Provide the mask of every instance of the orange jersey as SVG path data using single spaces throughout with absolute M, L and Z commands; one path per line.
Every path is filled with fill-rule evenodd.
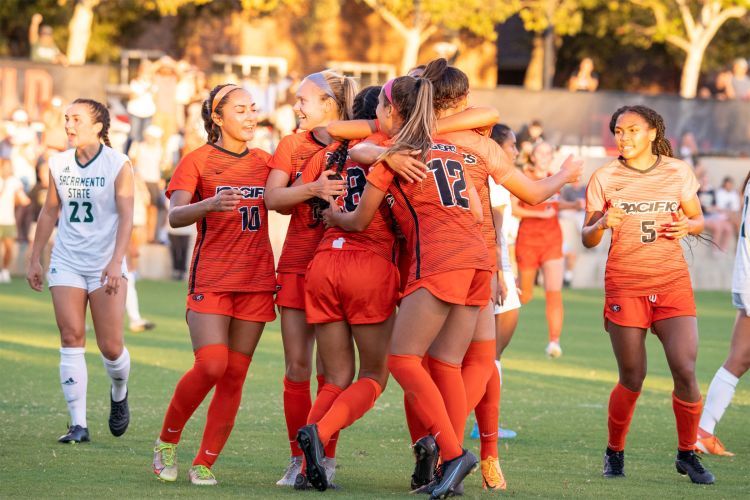
M 395 238 L 393 231 L 393 216 L 390 208 L 385 201 L 381 205 L 365 231 L 359 232 L 348 232 L 336 227 L 327 229 L 317 249 L 319 251 L 334 248 L 344 250 L 369 250 L 394 263 L 396 257 Z M 353 212 L 358 206 L 367 181 L 367 175 L 372 167 L 361 165 L 348 158 L 341 173 L 346 185 L 346 193 L 342 196 L 338 196 L 335 200 L 336 204 L 345 212 Z M 326 168 L 328 158 L 331 153 L 329 148 L 318 153 L 310 160 L 303 173 L 302 178 L 305 183 L 315 181 Z M 388 139 L 383 133 L 377 133 L 365 139 L 369 142 L 379 144 Z M 353 147 L 358 141 L 350 141 L 349 148 Z
M 639 297 L 677 290 L 692 290 L 688 269 L 679 240 L 668 239 L 660 234 L 662 226 L 671 222 L 674 216 L 680 209 L 681 202 L 691 200 L 695 195 L 699 186 L 691 167 L 681 160 L 662 156 L 656 165 L 645 171 L 635 170 L 615 160 L 594 172 L 587 187 L 586 212 L 605 212 L 610 205 L 618 204 L 626 213 L 622 223 L 612 230 L 612 239 L 605 271 L 605 291 L 607 297 Z
M 562 230 L 558 219 L 559 207 L 559 193 L 557 193 L 545 201 L 536 205 L 530 205 L 519 199 L 519 206 L 527 210 L 542 212 L 550 208 L 554 210 L 554 216 L 550 218 L 525 217 L 520 220 L 518 229 L 517 240 L 517 246 L 547 246 L 551 245 L 562 246 Z
M 314 213 L 310 203 L 299 203 L 293 209 L 287 233 L 277 268 L 279 273 L 289 273 L 304 274 L 318 244 L 323 236 L 324 226 L 318 213 Z M 326 148 L 326 145 L 316 140 L 311 131 L 285 136 L 278 145 L 269 165 L 271 169 L 277 169 L 287 173 L 290 187 L 303 172 L 309 159 L 322 149 Z
M 429 168 L 427 177 L 421 182 L 405 183 L 394 177 L 394 172 L 381 163 L 371 169 L 367 179 L 376 188 L 387 193 L 386 200 L 406 238 L 409 252 L 412 256 L 408 283 L 434 274 L 461 269 L 474 269 L 487 270 L 491 269 L 488 253 L 480 229 L 469 209 L 468 188 L 472 185 L 471 179 L 464 174 L 464 168 L 467 158 L 461 148 L 437 136 L 426 162 Z
M 262 292 L 275 290 L 274 260 L 268 233 L 267 212 L 263 199 L 266 181 L 269 173 L 268 163 L 271 155 L 259 149 L 247 150 L 244 154 L 236 155 L 209 143 L 191 152 L 182 159 L 176 169 L 167 189 L 168 198 L 174 191 L 183 190 L 193 194 L 192 202 L 197 202 L 214 196 L 223 189 L 238 188 L 244 197 L 235 210 L 227 212 L 210 212 L 201 220 L 197 222 L 197 236 L 190 269 L 189 289 L 191 294 L 203 292 Z
M 464 165 L 473 182 L 481 201 L 483 216 L 482 233 L 489 252 L 489 257 L 494 267 L 497 263 L 496 246 L 496 233 L 491 208 L 488 178 L 492 177 L 496 184 L 501 185 L 513 174 L 513 167 L 507 155 L 495 141 L 483 135 L 483 131 L 461 131 L 450 133 L 442 134 L 441 137 L 461 147 L 465 157 Z

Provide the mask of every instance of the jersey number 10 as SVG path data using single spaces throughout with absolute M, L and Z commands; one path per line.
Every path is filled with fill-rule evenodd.
M 255 206 L 247 207 L 249 206 L 243 206 L 238 209 L 241 214 L 242 218 L 242 231 L 259 231 L 261 224 L 259 209 L 259 207 Z

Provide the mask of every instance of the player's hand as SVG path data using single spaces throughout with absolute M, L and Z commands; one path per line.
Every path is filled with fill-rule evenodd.
M 321 212 L 321 216 L 323 220 L 324 224 L 326 228 L 337 227 L 337 218 L 341 213 L 341 209 L 334 203 L 332 198 L 329 198 L 329 207 Z
M 36 13 L 32 16 L 31 20 L 33 24 L 39 24 L 43 21 L 43 17 L 42 14 L 38 13 Z
M 345 188 L 346 184 L 344 180 L 340 178 L 336 179 L 331 179 L 332 176 L 339 175 L 333 170 L 327 170 L 322 172 L 318 179 L 310 185 L 315 196 L 322 199 L 326 199 L 330 197 L 342 196 L 345 195 Z
M 122 270 L 122 264 L 114 261 L 110 261 L 102 272 L 100 283 L 105 286 L 105 293 L 108 295 L 116 295 L 118 292 L 123 279 Z
M 622 223 L 625 213 L 619 205 L 620 204 L 615 203 L 610 206 L 604 213 L 597 223 L 600 229 L 605 230 L 611 228 L 617 227 Z
M 543 219 L 547 219 L 554 218 L 556 215 L 555 209 L 549 206 L 542 211 L 538 211 L 538 217 Z
M 661 231 L 662 235 L 669 239 L 680 239 L 689 234 L 689 218 L 682 213 L 678 213 L 672 212 L 672 222 L 662 225 L 662 229 Z
M 413 150 L 394 153 L 387 156 L 384 159 L 387 165 L 397 174 L 405 180 L 409 182 L 421 182 L 426 176 L 427 166 L 416 158 L 421 152 L 421 150 Z
M 208 199 L 209 212 L 222 212 L 231 211 L 235 209 L 242 199 L 242 193 L 237 189 L 233 188 L 231 189 L 226 189 L 219 192 L 213 197 Z
M 584 162 L 580 159 L 574 158 L 572 154 L 567 157 L 561 166 L 560 171 L 561 175 L 563 175 L 567 183 L 575 183 L 579 181 L 583 173 Z
M 40 262 L 32 262 L 29 266 L 26 278 L 29 285 L 32 289 L 38 292 L 42 292 L 43 282 L 43 270 L 42 266 Z
M 498 272 L 498 279 L 497 296 L 496 300 L 497 304 L 502 305 L 504 304 L 507 298 L 508 294 L 508 289 L 503 276 L 502 272 Z

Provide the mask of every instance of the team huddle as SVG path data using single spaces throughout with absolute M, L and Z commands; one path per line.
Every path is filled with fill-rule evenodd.
M 562 355 L 562 239 L 555 212 L 566 205 L 557 195 L 564 185 L 580 179 L 583 162 L 570 157 L 552 174 L 549 144 L 537 145 L 527 169 L 517 170 L 515 137 L 493 109 L 468 107 L 469 80 L 463 72 L 440 58 L 386 83 L 358 90 L 355 80 L 327 70 L 306 76 L 296 93 L 300 132 L 283 138 L 273 155 L 247 146 L 258 122 L 253 99 L 244 88 L 231 84 L 215 86 L 202 108 L 208 142 L 183 158 L 167 186 L 172 227 L 198 227 L 188 283 L 185 315 L 196 361 L 175 386 L 154 448 L 153 473 L 164 482 L 178 478 L 177 449 L 185 424 L 213 388 L 202 440 L 187 476 L 194 485 L 215 485 L 214 465 L 230 435 L 239 408 L 244 382 L 265 325 L 279 313 L 284 351 L 283 402 L 291 459 L 278 485 L 302 490 L 335 488 L 336 447 L 343 430 L 367 414 L 392 376 L 403 391 L 404 410 L 415 460 L 409 489 L 439 498 L 462 494 L 464 478 L 479 467 L 484 489 L 506 489 L 498 453 L 501 374 L 500 356 L 512 337 L 521 304 L 529 301 L 537 272 L 544 275 L 550 358 Z M 711 384 L 705 413 L 695 373 L 698 333 L 692 287 L 679 239 L 703 232 L 703 221 L 693 169 L 673 157 L 661 116 L 647 107 L 618 108 L 609 124 L 621 156 L 595 172 L 587 186 L 583 244 L 596 247 L 606 232 L 612 233 L 605 280 L 604 329 L 609 333 L 621 377 L 610 396 L 603 476 L 623 477 L 625 439 L 646 372 L 645 338 L 649 329 L 661 340 L 674 380 L 673 405 L 678 435 L 676 470 L 700 485 L 715 482 L 695 451 L 728 455 L 713 431 L 748 364 L 743 356 L 749 310 L 743 281 L 735 285 L 734 302 L 739 311 L 732 353 Z M 66 133 L 73 148 L 50 159 L 51 187 L 38 226 L 27 280 L 36 291 L 44 286 L 40 255 L 60 217 L 47 279 L 61 336 L 60 379 L 72 422 L 61 442 L 90 441 L 86 419 L 85 310 L 90 303 L 98 346 L 112 384 L 110 428 L 115 437 L 124 434 L 130 421 L 127 385 L 131 359 L 123 341 L 125 257 L 133 216 L 133 175 L 128 158 L 108 147 L 108 110 L 94 101 L 79 98 L 66 111 Z M 516 249 L 519 277 L 518 290 L 502 231 L 504 209 L 512 204 L 521 218 Z M 269 236 L 268 209 L 291 215 L 287 236 L 276 268 Z M 464 446 L 464 428 L 473 411 L 480 440 L 479 458 Z M 316 396 L 310 397 L 313 370 L 317 379 Z

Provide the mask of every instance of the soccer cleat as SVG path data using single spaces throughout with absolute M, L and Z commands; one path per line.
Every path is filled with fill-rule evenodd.
M 178 475 L 178 471 L 176 451 L 177 444 L 167 443 L 157 440 L 154 449 L 154 456 L 152 465 L 152 469 L 157 478 L 164 481 L 172 482 L 176 481 Z
M 545 352 L 548 358 L 559 358 L 562 354 L 562 350 L 559 343 L 554 341 L 550 341 L 546 348 Z
M 714 434 L 707 434 L 706 437 L 699 437 L 695 445 L 697 451 L 708 454 L 722 456 L 735 456 L 735 454 L 726 450 L 722 442 Z M 701 431 L 699 429 L 699 436 L 701 435 Z
M 295 479 L 293 486 L 294 490 L 301 490 L 299 491 L 309 490 L 313 488 L 309 482 L 304 474 L 298 473 Z
M 478 460 L 470 451 L 464 450 L 462 455 L 442 464 L 442 477 L 432 490 L 431 495 L 431 499 L 441 499 L 455 495 L 457 487 L 465 478 L 477 468 Z
M 484 489 L 497 490 L 504 490 L 508 487 L 500 467 L 498 458 L 490 456 L 486 459 L 481 461 L 481 469 Z
M 336 470 L 336 466 L 337 462 L 335 457 L 330 458 L 325 456 L 323 460 L 323 465 L 326 472 L 327 482 L 328 480 L 329 487 L 333 487 L 333 480 L 335 477 Z
M 124 434 L 128 427 L 130 419 L 130 415 L 128 401 L 128 395 L 127 391 L 125 397 L 122 401 L 116 402 L 112 399 L 110 390 L 110 396 L 111 404 L 109 420 L 109 429 L 114 436 L 118 437 Z
M 148 320 L 143 319 L 137 322 L 130 323 L 129 328 L 131 332 L 138 333 L 151 330 L 155 328 L 156 324 Z
M 217 481 L 214 475 L 211 470 L 207 467 L 203 465 L 195 465 L 190 468 L 188 476 L 190 481 L 193 485 L 206 486 L 212 486 L 217 485 Z
M 428 435 L 416 441 L 412 447 L 415 459 L 415 466 L 411 481 L 411 491 L 418 490 L 431 482 L 434 478 L 439 455 L 439 450 L 436 442 L 433 436 Z
M 305 456 L 305 475 L 307 479 L 313 487 L 320 491 L 325 491 L 328 487 L 328 483 L 326 471 L 324 464 L 325 455 L 323 446 L 318 436 L 317 428 L 316 424 L 310 424 L 299 429 L 296 439 Z
M 296 480 L 301 471 L 302 461 L 302 456 L 291 456 L 284 474 L 281 479 L 276 482 L 276 485 L 281 486 L 296 486 Z
M 625 477 L 624 470 L 624 451 L 615 451 L 607 447 L 604 457 L 603 476 L 608 479 L 623 477 Z
M 72 425 L 68 427 L 68 432 L 58 438 L 58 442 L 63 443 L 74 443 L 88 442 L 90 441 L 88 429 L 83 427 L 79 425 Z
M 700 457 L 692 450 L 688 451 L 678 451 L 675 461 L 676 471 L 682 475 L 688 475 L 691 481 L 696 484 L 714 484 L 715 478 L 713 474 L 702 466 Z

